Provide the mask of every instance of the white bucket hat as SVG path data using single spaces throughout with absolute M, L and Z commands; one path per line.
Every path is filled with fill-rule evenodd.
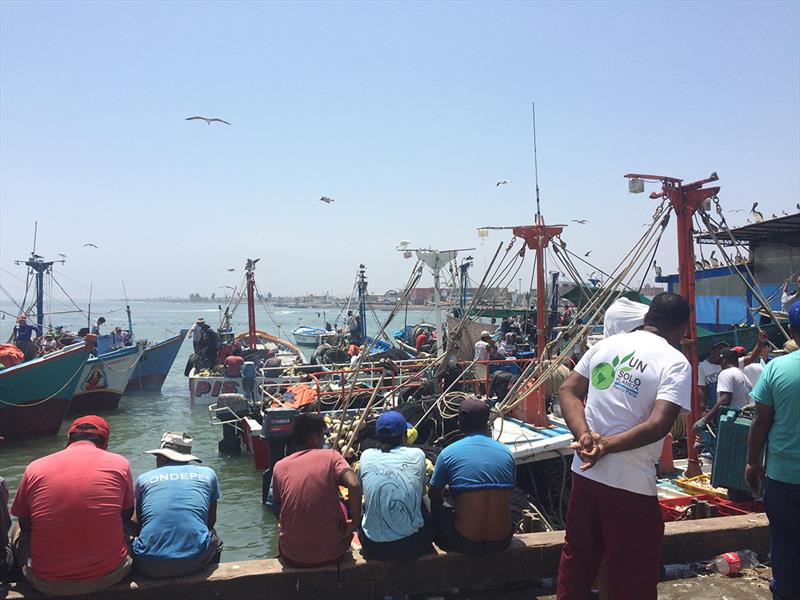
M 145 451 L 144 454 L 149 454 L 160 455 L 172 461 L 179 462 L 203 462 L 198 458 L 191 454 L 193 438 L 185 433 L 164 432 L 161 439 L 161 444 L 159 449 Z

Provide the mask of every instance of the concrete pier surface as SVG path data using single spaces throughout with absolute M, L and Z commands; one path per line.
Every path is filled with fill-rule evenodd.
M 658 587 L 658 600 L 773 600 L 768 587 L 771 574 L 770 568 L 747 569 L 738 576 L 728 577 L 718 574 L 711 574 L 692 578 L 661 582 Z M 556 600 L 555 590 L 532 587 L 521 589 L 462 591 L 455 593 L 445 593 L 437 595 L 427 595 L 415 598 L 413 600 L 505 600 Z
M 135 573 L 110 589 L 86 596 L 95 600 L 159 600 L 163 598 L 197 600 L 269 598 L 269 600 L 304 599 L 382 600 L 387 597 L 432 598 L 464 598 L 465 590 L 477 590 L 474 597 L 495 600 L 499 598 L 552 598 L 553 590 L 535 591 L 535 586 L 556 575 L 564 536 L 564 531 L 516 535 L 507 550 L 478 556 L 439 552 L 409 563 L 365 561 L 356 550 L 334 565 L 316 569 L 298 569 L 287 566 L 277 559 L 221 563 L 195 575 L 167 580 L 150 580 Z M 761 554 L 768 552 L 769 540 L 768 522 L 764 513 L 667 523 L 662 548 L 662 564 L 689 563 L 708 560 L 721 553 L 746 548 Z M 750 590 L 767 589 L 768 577 L 726 579 L 706 577 L 662 583 L 660 597 L 676 600 L 768 599 L 769 593 L 755 594 Z M 42 597 L 22 582 L 0 594 L 0 598 L 11 600 Z

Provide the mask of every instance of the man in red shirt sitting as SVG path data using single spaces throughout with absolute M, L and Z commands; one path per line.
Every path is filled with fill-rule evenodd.
M 105 589 L 124 578 L 133 566 L 122 524 L 130 520 L 134 509 L 133 479 L 130 464 L 124 457 L 107 451 L 110 430 L 107 422 L 99 416 L 90 415 L 76 419 L 69 428 L 66 449 L 36 460 L 27 466 L 10 511 L 20 520 L 13 544 L 16 558 L 28 583 L 37 590 L 48 595 L 82 595 Z
M 317 567 L 335 563 L 349 550 L 354 531 L 361 520 L 362 488 L 359 479 L 339 452 L 331 449 L 323 449 L 324 433 L 324 422 L 320 414 L 302 413 L 295 418 L 291 437 L 297 451 L 275 463 L 272 481 L 272 504 L 279 512 L 279 554 L 288 564 L 298 567 Z M 338 496 L 339 484 L 348 487 L 351 514 L 349 520 Z
M 233 348 L 232 354 L 225 358 L 223 364 L 225 368 L 225 377 L 237 378 L 242 376 L 242 371 L 244 360 L 241 354 L 241 349 L 238 345 Z
M 415 344 L 415 349 L 419 352 L 422 348 L 429 340 L 429 336 L 426 330 L 424 330 L 416 337 Z

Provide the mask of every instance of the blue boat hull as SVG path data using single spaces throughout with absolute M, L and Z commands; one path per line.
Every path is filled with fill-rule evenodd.
M 182 329 L 178 335 L 146 348 L 138 362 L 125 389 L 125 393 L 146 392 L 159 392 L 170 370 L 188 332 L 188 329 Z

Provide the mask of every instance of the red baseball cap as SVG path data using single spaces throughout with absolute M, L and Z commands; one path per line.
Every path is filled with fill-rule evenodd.
M 99 416 L 95 415 L 87 415 L 75 419 L 70 426 L 68 431 L 68 435 L 77 432 L 82 432 L 95 434 L 105 439 L 107 444 L 110 433 L 110 427 L 106 420 Z

